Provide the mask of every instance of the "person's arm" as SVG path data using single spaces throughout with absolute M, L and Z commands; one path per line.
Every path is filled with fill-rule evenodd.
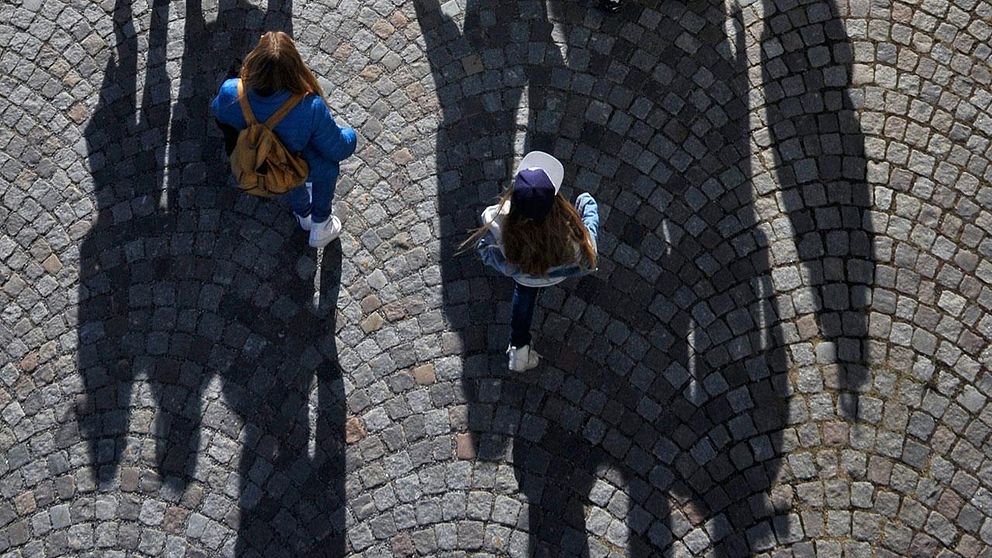
M 330 113 L 323 99 L 316 96 L 311 102 L 313 103 L 313 133 L 309 143 L 321 156 L 334 161 L 340 162 L 353 154 L 357 144 L 357 135 L 354 129 L 347 127 L 339 127 Z
M 593 247 L 597 248 L 597 243 L 599 220 L 598 204 L 590 194 L 586 193 L 582 193 L 577 198 L 575 204 L 582 220 L 589 232 Z
M 496 240 L 490 231 L 478 241 L 476 248 L 482 262 L 507 276 L 513 277 L 520 272 L 514 265 L 507 262 L 501 246 Z
M 225 86 L 229 84 L 225 81 L 222 85 L 216 97 L 212 100 L 211 109 L 216 124 L 223 134 L 226 155 L 230 156 L 236 145 L 239 131 L 232 123 L 222 119 L 222 103 L 231 103 L 230 99 L 224 100 L 228 96 L 225 91 Z M 228 78 L 232 80 L 237 78 Z
M 221 86 L 217 94 L 211 102 L 211 111 L 216 120 L 220 123 L 237 128 L 239 123 L 233 120 L 234 114 L 241 115 L 241 110 L 238 104 L 237 89 L 237 78 L 233 78 L 224 81 Z M 237 111 L 232 110 L 232 106 L 237 106 Z

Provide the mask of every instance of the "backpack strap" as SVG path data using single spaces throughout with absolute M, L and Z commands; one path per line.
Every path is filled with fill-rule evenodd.
M 266 120 L 264 124 L 269 130 L 273 130 L 278 123 L 298 104 L 303 100 L 304 95 L 300 94 L 295 94 L 290 97 L 280 108 Z
M 257 121 L 250 106 L 246 93 L 244 90 L 243 81 L 239 79 L 237 85 L 237 93 L 240 105 L 246 122 L 249 127 L 257 123 Z

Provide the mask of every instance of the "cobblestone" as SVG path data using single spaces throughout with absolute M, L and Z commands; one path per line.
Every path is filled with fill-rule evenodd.
M 504 2 L 415 0 L 270 3 L 75 3 L 18 0 L 0 6 L 0 445 L 0 556 L 659 556 L 984 556 L 992 554 L 991 405 L 992 369 L 992 10 L 987 1 L 893 2 L 624 2 L 616 14 L 601 13 L 592 2 Z M 282 202 L 236 196 L 207 111 L 216 86 L 263 28 L 290 31 L 325 85 L 333 114 L 361 134 L 357 155 L 343 164 L 337 196 L 349 213 L 340 243 L 310 251 Z M 534 322 L 541 367 L 524 376 L 504 370 L 511 286 L 456 249 L 480 211 L 502 190 L 524 149 L 544 149 L 566 161 L 565 196 L 587 191 L 600 202 L 599 271 L 542 292 Z

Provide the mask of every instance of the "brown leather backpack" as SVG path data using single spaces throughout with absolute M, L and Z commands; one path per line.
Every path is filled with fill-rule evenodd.
M 244 90 L 243 82 L 239 81 L 237 90 L 240 103 L 247 127 L 239 132 L 237 142 L 230 158 L 231 167 L 240 189 L 246 193 L 265 197 L 282 194 L 302 184 L 308 176 L 309 171 L 307 162 L 299 155 L 291 153 L 273 131 L 275 127 L 305 96 L 297 94 L 292 96 L 270 117 L 263 123 L 259 123 L 253 113 Z

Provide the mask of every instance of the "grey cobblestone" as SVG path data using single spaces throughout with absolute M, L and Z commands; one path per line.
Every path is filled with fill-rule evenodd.
M 511 556 L 583 554 L 594 556 L 985 556 L 992 547 L 990 456 L 992 368 L 992 163 L 992 12 L 983 1 L 679 3 L 627 1 L 611 16 L 586 2 L 393 1 L 272 4 L 15 2 L 0 6 L 0 460 L 0 555 L 7 556 Z M 282 203 L 235 197 L 206 108 L 218 82 L 262 28 L 290 30 L 325 85 L 333 114 L 360 131 L 359 151 L 344 164 L 336 197 L 350 209 L 342 240 L 319 253 L 307 249 Z M 506 183 L 524 147 L 549 150 L 567 163 L 566 196 L 588 190 L 600 203 L 599 271 L 542 292 L 534 324 L 543 365 L 524 377 L 504 371 L 509 285 L 454 251 L 478 213 Z

